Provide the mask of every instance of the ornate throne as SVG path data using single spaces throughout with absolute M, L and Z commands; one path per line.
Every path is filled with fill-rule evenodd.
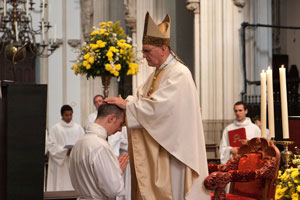
M 277 147 L 273 143 L 272 141 L 264 138 L 253 138 L 240 147 L 238 153 L 228 161 L 225 165 L 209 164 L 209 175 L 204 182 L 205 187 L 210 190 L 214 190 L 211 196 L 213 200 L 222 200 L 226 199 L 229 200 L 233 199 L 246 200 L 251 200 L 256 199 L 261 200 L 274 199 L 277 175 L 280 163 L 280 153 Z M 231 183 L 230 188 L 230 194 L 225 194 L 225 188 L 228 183 Z

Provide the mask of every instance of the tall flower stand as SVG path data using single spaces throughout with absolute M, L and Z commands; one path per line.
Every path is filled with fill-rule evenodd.
M 109 89 L 110 81 L 112 77 L 113 76 L 101 76 L 102 84 L 104 89 L 103 92 L 105 98 L 107 98 L 109 94 Z

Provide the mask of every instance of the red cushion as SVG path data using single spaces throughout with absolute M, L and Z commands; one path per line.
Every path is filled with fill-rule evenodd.
M 252 198 L 240 196 L 238 195 L 230 194 L 226 194 L 226 200 L 257 200 Z M 211 199 L 213 199 L 214 194 L 212 191 L 211 195 Z
M 251 197 L 257 199 L 261 199 L 264 186 L 264 180 L 254 180 L 256 181 L 246 182 L 234 182 L 233 193 L 236 194 L 249 197 Z M 240 170 L 253 169 L 251 170 L 259 169 L 263 166 L 263 162 L 261 159 L 262 155 L 257 153 L 253 153 L 243 156 L 239 161 L 238 170 Z

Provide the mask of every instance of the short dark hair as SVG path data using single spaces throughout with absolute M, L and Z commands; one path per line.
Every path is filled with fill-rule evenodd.
M 103 96 L 99 94 L 95 96 L 94 95 L 93 102 L 95 105 L 95 100 L 97 97 L 101 97 L 104 101 L 104 96 Z
M 70 111 L 68 110 L 72 111 L 73 114 L 73 110 L 71 106 L 67 105 L 63 105 L 61 108 L 60 113 L 61 111 L 61 115 L 62 117 L 65 111 Z
M 238 105 L 243 105 L 244 109 L 244 110 L 248 110 L 247 105 L 247 104 L 242 101 L 239 101 L 235 103 L 234 106 L 234 107 Z
M 116 105 L 114 104 L 113 104 L 104 103 L 99 106 L 98 111 L 97 118 L 103 118 L 111 114 L 115 114 L 117 118 L 121 117 L 122 113 L 123 113 L 123 109 L 122 109 Z

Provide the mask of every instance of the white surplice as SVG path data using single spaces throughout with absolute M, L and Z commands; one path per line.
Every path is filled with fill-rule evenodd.
M 245 121 L 241 122 L 234 120 L 234 122 L 226 127 L 223 132 L 222 137 L 220 144 L 220 151 L 219 149 L 221 164 L 226 164 L 226 162 L 230 159 L 231 155 L 230 151 L 232 147 L 230 145 L 228 135 L 228 131 L 229 131 L 241 128 L 245 128 L 246 130 L 246 136 L 247 140 L 249 140 L 255 137 L 261 137 L 261 133 L 259 127 L 252 123 L 250 118 L 247 117 Z
M 108 142 L 112 150 L 117 158 L 119 157 L 122 152 L 127 153 L 128 151 L 128 147 L 127 130 L 125 126 L 124 125 L 121 132 L 117 132 L 114 134 L 110 136 L 108 136 Z M 126 195 L 123 197 L 118 197 L 118 200 L 130 200 L 131 198 L 131 183 L 130 166 L 128 165 L 124 173 L 124 178 Z M 89 115 L 86 121 L 86 125 L 85 128 L 87 131 L 89 124 L 93 124 L 96 119 L 97 115 L 97 110 Z
M 153 82 L 154 72 L 143 85 L 138 88 L 135 96 L 127 96 L 126 114 L 128 126 L 132 131 L 139 131 L 135 134 L 143 134 L 144 128 L 158 144 L 170 154 L 170 169 L 172 193 L 172 199 L 179 200 L 185 199 L 190 200 L 202 199 L 200 200 L 210 199 L 209 191 L 204 188 L 203 183 L 204 179 L 208 174 L 207 160 L 205 147 L 205 143 L 199 103 L 199 97 L 189 69 L 170 55 L 162 66 L 166 66 L 160 80 L 156 90 L 147 99 L 147 94 Z M 139 142 L 135 138 L 129 146 L 131 146 L 134 158 L 134 165 L 140 192 L 144 199 L 153 199 L 146 194 L 149 190 L 152 196 L 155 193 L 152 186 L 160 188 L 159 183 L 154 180 L 151 186 L 143 184 L 148 182 L 155 174 L 150 174 L 144 175 L 144 167 L 147 163 L 137 162 L 137 155 L 139 161 L 144 160 L 138 154 L 135 148 Z M 190 191 L 186 194 L 185 187 L 185 177 L 186 167 L 192 170 L 196 178 L 195 178 Z M 155 166 L 147 166 L 147 169 L 151 168 L 157 171 Z
M 61 191 L 74 190 L 71 183 L 69 173 L 69 157 L 67 154 L 68 149 L 64 148 L 67 145 L 74 145 L 80 137 L 84 135 L 84 131 L 82 127 L 78 124 L 73 122 L 67 123 L 63 120 L 53 126 L 49 132 L 49 135 L 47 143 L 47 147 L 49 154 L 48 170 L 47 183 L 47 191 Z
M 86 199 L 93 199 L 102 200 L 113 199 L 118 196 L 122 196 L 125 194 L 124 189 L 124 183 L 121 170 L 117 159 L 106 140 L 107 134 L 106 130 L 101 126 L 95 123 L 91 123 L 86 131 L 86 133 L 74 146 L 70 156 L 70 174 L 72 183 L 77 193 L 82 197 Z

